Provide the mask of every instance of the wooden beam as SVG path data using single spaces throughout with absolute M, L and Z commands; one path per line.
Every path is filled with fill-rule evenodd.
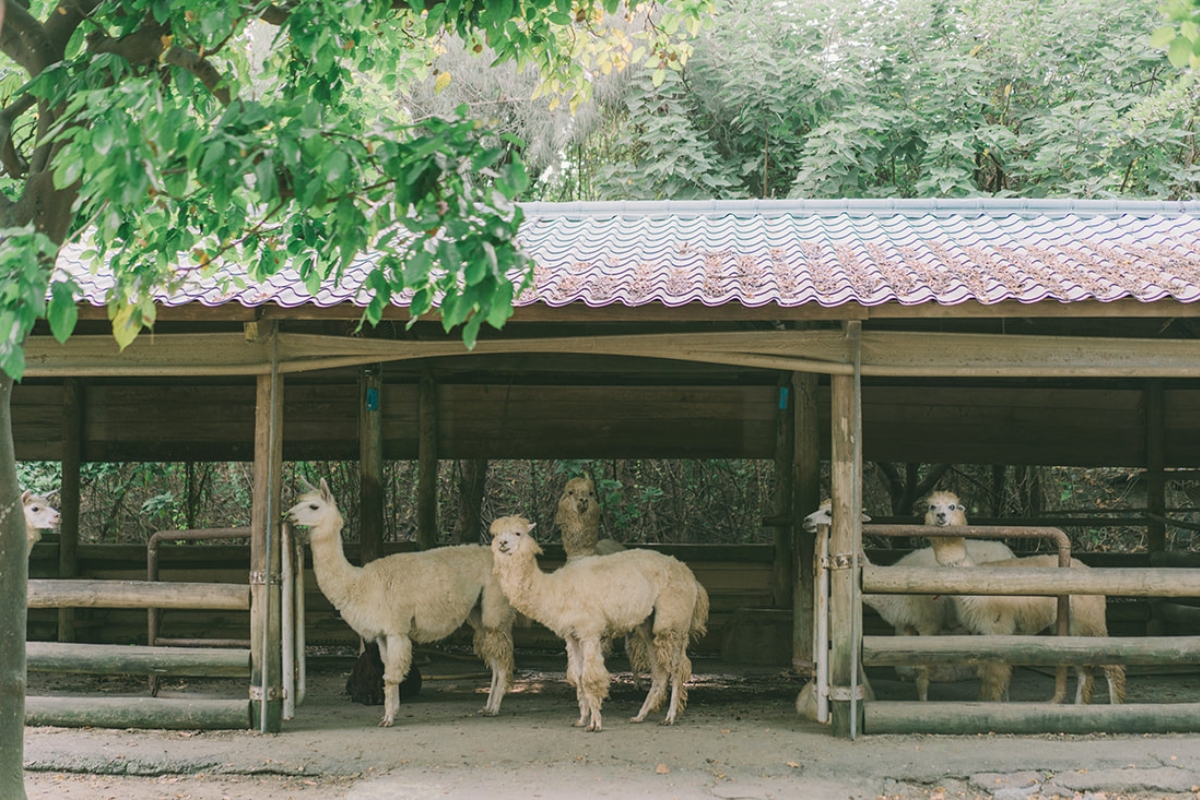
M 1035 666 L 1119 664 L 1124 665 L 1192 665 L 1200 663 L 1200 637 L 1097 637 L 1075 636 L 967 636 L 948 635 L 944 636 L 865 636 L 863 642 L 863 661 L 868 666 L 920 665 L 949 662 L 976 665 L 994 663 Z
M 237 584 L 97 580 L 87 579 L 40 579 L 28 581 L 28 608 L 96 608 L 246 610 L 250 608 L 249 594 L 246 586 Z
M 1147 550 L 1152 553 L 1166 551 L 1166 525 L 1160 520 L 1165 514 L 1166 479 L 1164 473 L 1165 451 L 1165 409 L 1164 388 L 1161 379 L 1149 380 L 1143 392 L 1145 433 L 1145 444 L 1147 505 L 1150 516 L 1147 526 Z
M 191 700 L 139 697 L 30 696 L 26 698 L 25 724 L 33 726 L 166 729 L 183 730 L 247 729 L 251 721 L 247 700 Z
M 862 582 L 864 593 L 1003 595 L 1007 596 L 1022 595 L 1044 596 L 1089 594 L 1116 597 L 1200 597 L 1200 570 L 1160 568 L 1111 568 L 1071 569 L 1048 567 L 906 567 L 870 565 L 864 568 Z
M 279 732 L 282 720 L 282 613 L 280 572 L 282 563 L 281 530 L 282 506 L 283 377 L 278 374 L 264 374 L 257 378 L 251 538 L 251 690 L 260 694 L 252 704 L 253 727 L 264 732 Z M 261 334 L 268 339 L 279 334 L 268 329 Z
M 1200 733 L 1200 703 L 1099 705 L 1053 705 L 1041 703 L 879 702 L 867 703 L 864 724 L 867 734 L 941 734 L 958 735 L 988 733 L 1009 734 L 1172 733 Z
M 81 499 L 81 474 L 83 439 L 83 427 L 86 405 L 85 384 L 79 379 L 71 378 L 64 381 L 62 409 L 62 453 L 59 498 L 60 508 L 58 577 L 66 579 L 75 578 L 78 574 L 78 557 Z M 75 642 L 75 608 L 60 608 L 58 612 L 58 642 Z
M 795 439 L 794 399 L 791 384 L 791 373 L 782 373 L 777 383 L 776 434 L 774 461 L 774 479 L 773 516 L 787 522 L 774 528 L 775 558 L 772 586 L 773 604 L 776 608 L 791 608 L 793 604 L 793 587 L 794 581 L 792 543 L 793 507 L 793 474 Z
M 830 637 L 829 676 L 831 692 L 852 690 L 852 685 L 862 688 L 855 666 L 861 632 L 861 603 L 857 601 L 857 584 L 859 577 L 853 569 L 854 555 L 861 551 L 861 386 L 857 375 L 834 375 L 831 379 L 832 413 L 832 457 L 831 461 L 832 521 L 829 550 L 832 564 L 830 583 Z M 847 697 L 832 696 L 831 717 L 834 733 L 839 736 L 853 738 L 861 728 L 862 702 L 851 703 Z M 852 347 L 856 347 L 861 333 L 857 323 L 849 323 L 846 335 Z
M 437 507 L 438 453 L 437 430 L 438 426 L 437 387 L 431 375 L 425 375 L 420 381 L 417 523 L 416 539 L 421 550 L 430 549 L 436 546 L 438 535 Z
M 248 650 L 207 647 L 158 647 L 94 644 L 68 644 L 49 642 L 28 642 L 26 646 L 28 670 L 80 674 L 126 674 L 163 676 L 172 675 L 214 677 L 237 677 L 248 678 L 250 673 L 250 655 Z
M 817 508 L 821 500 L 820 418 L 818 404 L 818 376 L 813 373 L 793 373 L 792 385 L 795 396 L 793 407 L 795 418 L 794 424 L 793 503 L 793 548 L 795 587 L 793 593 L 793 666 L 810 665 L 815 660 L 813 651 L 815 571 L 814 567 L 815 535 L 802 528 L 802 519 Z
M 359 400 L 360 498 L 360 537 L 362 560 L 364 564 L 381 556 L 384 533 L 384 505 L 383 412 L 383 392 L 382 365 L 373 365 L 360 371 Z

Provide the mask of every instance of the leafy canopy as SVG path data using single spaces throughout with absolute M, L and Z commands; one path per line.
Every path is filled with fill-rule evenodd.
M 537 67 L 547 88 L 577 103 L 587 96 L 591 77 L 652 56 L 662 65 L 681 64 L 687 51 L 673 34 L 698 27 L 710 0 L 680 0 L 636 11 L 646 24 L 616 42 L 602 20 L 619 9 L 616 0 L 358 1 L 320 0 L 281 4 L 222 0 L 77 0 L 71 3 L 2 1 L 7 11 L 0 40 L 0 277 L 0 370 L 16 378 L 24 372 L 22 342 L 36 320 L 44 316 L 60 341 L 73 331 L 79 286 L 52 265 L 62 244 L 78 240 L 88 262 L 112 270 L 109 311 L 116 340 L 124 347 L 155 320 L 154 292 L 201 276 L 226 281 L 263 280 L 290 266 L 313 294 L 322 282 L 341 279 L 352 262 L 370 256 L 361 292 L 367 322 L 377 323 L 394 295 L 410 296 L 413 319 L 437 307 L 447 331 L 460 324 L 465 344 L 472 346 L 482 324 L 502 325 L 531 271 L 515 239 L 522 212 L 513 202 L 529 184 L 512 142 L 466 112 L 413 124 L 396 98 L 396 86 L 425 77 L 441 40 L 453 33 L 499 60 Z

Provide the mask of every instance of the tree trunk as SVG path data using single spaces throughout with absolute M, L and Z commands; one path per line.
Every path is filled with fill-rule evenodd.
M 11 425 L 11 399 L 13 379 L 0 372 L 0 797 L 13 800 L 22 800 L 26 797 L 23 779 L 23 737 L 25 710 L 26 670 L 25 651 L 26 629 L 26 603 L 28 568 L 24 519 L 21 505 Z
M 482 507 L 488 463 L 487 459 L 459 460 L 460 476 L 458 511 L 452 533 L 452 541 L 457 544 L 480 543 Z

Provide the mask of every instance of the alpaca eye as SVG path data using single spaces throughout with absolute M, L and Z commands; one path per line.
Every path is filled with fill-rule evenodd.
M 950 504 L 948 508 L 951 512 L 952 511 L 956 510 L 956 505 L 954 504 Z

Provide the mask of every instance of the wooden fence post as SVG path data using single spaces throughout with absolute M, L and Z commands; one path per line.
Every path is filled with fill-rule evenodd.
M 438 536 L 437 507 L 438 463 L 437 430 L 437 389 L 433 377 L 427 373 L 420 379 L 418 468 L 417 527 L 417 541 L 420 549 L 425 550 L 436 546 Z
M 819 418 L 817 398 L 819 376 L 814 373 L 792 373 L 794 427 L 793 498 L 792 521 L 794 574 L 793 607 L 793 667 L 806 667 L 814 663 L 813 642 L 814 618 L 814 566 L 815 534 L 803 530 L 802 519 L 817 508 L 820 502 L 820 451 Z
M 83 427 L 85 408 L 85 391 L 82 381 L 77 378 L 67 378 L 63 386 L 62 471 L 59 495 L 60 509 L 58 578 L 75 578 L 78 574 L 78 552 L 81 497 L 81 474 Z M 66 643 L 75 641 L 76 610 L 72 608 L 59 608 L 58 613 L 58 641 Z
M 362 368 L 360 375 L 359 432 L 360 466 L 360 552 L 362 565 L 374 560 L 381 556 L 384 534 L 384 475 L 382 409 L 383 392 L 382 365 L 372 365 Z

